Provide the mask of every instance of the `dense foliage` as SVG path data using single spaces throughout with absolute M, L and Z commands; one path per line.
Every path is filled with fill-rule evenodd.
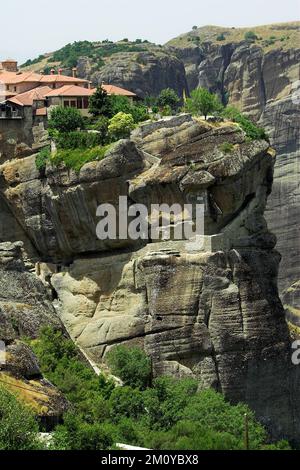
M 170 88 L 166 88 L 161 91 L 157 99 L 157 105 L 162 109 L 168 107 L 173 111 L 174 111 L 178 108 L 180 101 L 180 100 L 177 94 L 174 90 Z
M 227 402 L 222 395 L 211 390 L 198 391 L 198 382 L 192 379 L 177 380 L 167 377 L 156 378 L 150 386 L 146 387 L 150 369 L 149 359 L 137 348 L 130 349 L 120 346 L 115 347 L 109 355 L 108 361 L 114 371 L 121 374 L 126 385 L 117 387 L 103 376 L 97 377 L 93 372 L 82 360 L 72 342 L 50 328 L 45 328 L 38 339 L 31 344 L 39 358 L 43 372 L 54 384 L 60 388 L 72 404 L 73 408 L 65 415 L 63 424 L 59 425 L 54 432 L 52 447 L 58 449 L 80 449 L 97 450 L 110 448 L 117 442 L 157 449 L 175 449 L 190 450 L 213 449 L 244 449 L 244 415 L 248 414 L 249 428 L 249 443 L 251 449 L 274 448 L 290 448 L 285 441 L 271 446 L 267 445 L 267 435 L 265 430 L 256 420 L 250 409 L 244 404 L 232 405 Z
M 112 113 L 111 108 L 110 98 L 105 90 L 100 86 L 98 86 L 94 94 L 90 97 L 89 102 L 89 112 L 90 112 L 92 116 L 96 117 L 103 116 L 107 117 L 111 117 Z
M 101 44 L 97 44 L 87 41 L 79 41 L 68 44 L 54 53 L 49 59 L 49 62 L 60 62 L 62 67 L 68 67 L 68 68 L 77 66 L 77 62 L 80 57 L 85 56 L 91 58 L 100 68 L 104 63 L 103 58 L 108 57 L 114 54 L 122 52 L 139 52 L 147 50 L 142 44 L 142 40 L 138 40 L 134 43 L 129 43 L 129 41 L 124 40 L 118 43 L 114 43 L 105 39 Z
M 138 123 L 149 119 L 148 109 L 145 105 L 141 104 L 136 104 L 129 100 L 126 96 L 121 96 L 113 95 L 110 97 L 111 109 L 111 118 L 118 113 L 121 112 L 128 114 L 131 114 L 133 118 L 135 123 Z
M 20 403 L 15 396 L 0 386 L 0 450 L 31 450 L 38 449 L 42 447 L 41 443 L 37 440 L 38 426 L 33 415 L 30 410 Z
M 135 125 L 134 120 L 131 114 L 127 114 L 123 112 L 119 112 L 114 116 L 110 119 L 108 127 L 108 133 L 112 141 L 116 141 L 120 139 L 128 138 L 130 136 L 130 132 L 134 129 Z
M 81 128 L 84 128 L 84 119 L 78 109 L 70 107 L 57 106 L 51 110 L 50 118 L 49 118 L 48 123 L 50 134 L 52 130 L 53 131 L 64 132 L 69 132 L 74 131 Z
M 147 107 L 141 104 L 133 103 L 128 97 L 124 96 L 112 95 L 108 96 L 105 90 L 100 87 L 98 87 L 95 93 L 90 97 L 89 104 L 89 110 L 92 115 L 96 118 L 102 117 L 107 118 L 111 118 L 120 112 L 127 114 L 131 114 L 133 118 L 135 123 L 143 121 L 149 118 Z
M 57 165 L 64 164 L 68 168 L 79 172 L 82 167 L 87 163 L 94 161 L 99 161 L 103 159 L 110 148 L 110 144 L 102 146 L 97 146 L 92 148 L 88 148 L 82 149 L 83 148 L 65 149 L 58 149 L 52 156 L 50 161 L 52 165 L 59 166 Z
M 74 131 L 70 132 L 62 132 L 57 134 L 55 140 L 57 145 L 59 149 L 89 149 L 97 146 L 98 145 L 102 145 L 106 142 L 102 134 L 97 132 L 91 132 Z
M 268 137 L 264 129 L 259 127 L 248 118 L 237 110 L 236 108 L 232 107 L 226 107 L 222 113 L 223 117 L 230 119 L 234 122 L 238 123 L 244 131 L 249 139 L 254 140 L 258 140 L 263 139 L 268 140 Z
M 49 147 L 44 147 L 46 148 L 41 149 L 39 153 L 37 155 L 35 160 L 36 166 L 37 169 L 41 172 L 43 172 L 46 167 L 47 164 L 50 160 L 51 155 Z
M 123 346 L 116 347 L 118 348 L 114 348 L 107 354 L 107 361 L 113 374 L 121 378 L 125 385 L 131 385 L 134 387 L 143 389 L 150 385 L 151 373 L 151 362 L 141 349 L 135 348 L 130 349 Z

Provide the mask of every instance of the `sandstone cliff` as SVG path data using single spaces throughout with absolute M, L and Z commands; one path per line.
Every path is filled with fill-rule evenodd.
M 169 373 L 176 376 L 191 376 L 198 379 L 200 387 L 215 387 L 235 402 L 240 400 L 248 402 L 275 436 L 299 437 L 300 431 L 296 419 L 299 407 L 297 394 L 299 379 L 291 363 L 290 338 L 277 288 L 277 276 L 280 257 L 275 249 L 276 239 L 268 230 L 263 214 L 271 191 L 275 154 L 266 141 L 248 142 L 240 128 L 231 123 L 211 125 L 182 114 L 177 117 L 146 124 L 132 134 L 131 140 L 119 142 L 102 161 L 86 164 L 78 174 L 70 170 L 48 166 L 45 175 L 40 175 L 36 169 L 34 156 L 5 162 L 0 168 L 0 196 L 7 210 L 6 221 L 13 220 L 20 228 L 18 236 L 22 233 L 38 255 L 37 273 L 53 293 L 60 316 L 73 339 L 93 361 L 101 364 L 110 348 L 116 344 L 140 344 L 152 358 L 154 374 Z M 116 203 L 120 195 L 127 196 L 129 203 L 192 203 L 201 198 L 205 208 L 205 236 L 203 245 L 179 241 L 102 242 L 96 238 L 96 207 L 103 202 Z M 230 152 L 224 152 L 224 142 L 233 144 Z M 34 261 L 28 251 L 28 259 Z
M 116 53 L 104 58 L 104 62 L 99 67 L 93 54 L 78 59 L 78 72 L 81 77 L 92 79 L 95 85 L 103 81 L 125 87 L 142 95 L 157 95 L 163 88 L 172 87 L 182 96 L 184 90 L 190 91 L 199 86 L 203 86 L 219 94 L 224 103 L 236 106 L 266 127 L 271 139 L 271 143 L 278 155 L 275 170 L 274 189 L 267 208 L 266 215 L 270 228 L 278 237 L 278 250 L 282 256 L 279 274 L 279 287 L 281 293 L 299 279 L 300 250 L 299 239 L 299 219 L 300 215 L 299 186 L 299 127 L 300 77 L 299 22 L 263 26 L 250 29 L 257 36 L 254 42 L 244 40 L 248 29 L 215 27 L 211 26 L 199 28 L 172 40 L 163 47 L 147 44 L 139 45 L 140 51 Z M 99 44 L 95 43 L 92 51 L 98 50 Z M 136 45 L 128 44 L 128 50 Z M 33 66 L 41 68 L 41 63 Z
M 251 28 L 258 38 L 253 44 L 244 40 L 245 29 L 208 27 L 199 29 L 175 39 L 168 44 L 172 51 L 184 62 L 190 90 L 199 86 L 204 86 L 219 94 L 224 102 L 237 107 L 265 127 L 271 139 L 271 143 L 277 152 L 277 161 L 275 169 L 273 192 L 267 208 L 266 215 L 270 228 L 278 237 L 277 249 L 283 255 L 279 273 L 279 287 L 281 292 L 299 279 L 300 250 L 299 235 L 300 202 L 299 197 L 299 130 L 300 76 L 299 23 L 289 23 Z M 201 40 L 200 45 L 194 44 L 191 40 L 197 36 Z

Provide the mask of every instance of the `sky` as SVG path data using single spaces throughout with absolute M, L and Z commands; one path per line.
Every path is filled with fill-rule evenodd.
M 0 32 L 0 60 L 6 58 L 15 58 L 21 63 L 30 58 L 34 58 L 41 54 L 56 50 L 68 43 L 81 40 L 87 40 L 94 41 L 108 39 L 115 41 L 126 37 L 132 40 L 138 38 L 147 39 L 158 44 L 163 44 L 172 38 L 191 30 L 193 25 L 201 26 L 210 25 L 243 27 L 282 22 L 299 20 L 300 14 L 300 0 L 85 0 L 52 0 L 48 2 L 41 0 L 10 0 L 2 3 L 0 13 L 2 18 Z

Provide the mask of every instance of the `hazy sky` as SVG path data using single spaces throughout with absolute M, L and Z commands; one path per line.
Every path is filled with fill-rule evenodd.
M 117 40 L 127 37 L 131 39 L 142 38 L 161 44 L 182 33 L 190 30 L 193 25 L 203 26 L 209 24 L 224 26 L 251 26 L 276 22 L 292 21 L 299 20 L 300 0 L 114 0 L 53 0 L 45 2 L 41 0 L 9 0 L 1 3 L 0 58 L 14 57 L 21 62 L 29 58 L 33 58 L 42 53 L 55 50 L 70 42 L 77 40 L 102 40 L 108 38 L 112 40 Z

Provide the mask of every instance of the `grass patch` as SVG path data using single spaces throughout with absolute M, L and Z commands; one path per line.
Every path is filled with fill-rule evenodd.
M 55 152 L 51 158 L 51 165 L 58 166 L 64 164 L 67 168 L 75 170 L 78 173 L 84 165 L 90 162 L 95 161 L 101 161 L 105 156 L 108 151 L 111 147 L 111 144 L 103 146 L 99 146 L 92 148 L 88 149 L 84 148 L 70 149 L 60 149 Z
M 225 143 L 221 144 L 220 148 L 223 153 L 227 154 L 231 153 L 234 149 L 234 145 L 233 144 L 228 142 L 223 142 Z

